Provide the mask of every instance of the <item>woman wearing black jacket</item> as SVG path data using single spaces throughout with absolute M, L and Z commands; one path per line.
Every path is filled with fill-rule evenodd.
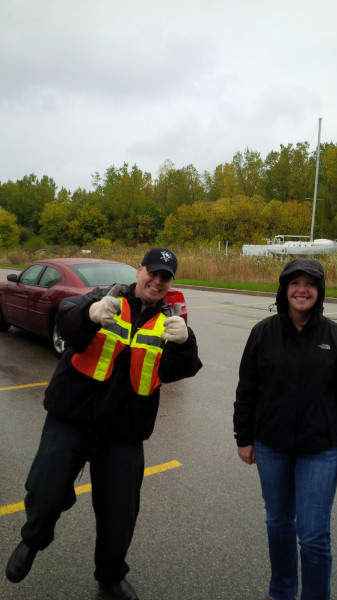
M 323 268 L 318 261 L 309 259 L 294 259 L 286 265 L 280 276 L 276 302 L 278 314 L 263 320 L 252 329 L 241 360 L 239 379 L 234 406 L 234 429 L 240 458 L 248 464 L 257 464 L 267 516 L 266 520 L 271 564 L 271 577 L 268 600 L 294 600 L 298 591 L 297 536 L 301 545 L 302 600 L 329 600 L 332 557 L 330 549 L 330 518 L 337 485 L 337 324 L 322 315 L 325 285 Z

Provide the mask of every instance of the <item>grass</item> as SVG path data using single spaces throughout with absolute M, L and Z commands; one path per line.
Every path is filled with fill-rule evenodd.
M 23 269 L 28 265 L 26 264 L 16 264 L 0 263 L 0 267 L 5 268 Z
M 176 278 L 175 281 L 176 284 L 189 285 L 205 287 L 211 287 L 223 289 L 245 290 L 252 291 L 275 292 L 277 291 L 278 286 L 274 284 L 263 284 L 244 282 L 218 281 L 201 280 L 187 279 Z
M 337 298 L 337 289 L 336 287 L 330 288 L 327 287 L 325 291 L 325 296 L 328 297 L 333 298 Z

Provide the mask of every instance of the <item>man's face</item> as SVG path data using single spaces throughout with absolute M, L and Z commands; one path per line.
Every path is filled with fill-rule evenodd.
M 149 306 L 154 306 L 166 293 L 170 287 L 173 278 L 169 272 L 165 270 L 156 271 L 152 273 L 148 272 L 146 266 L 139 265 L 137 271 L 137 281 L 135 289 L 135 296 L 140 298 L 143 304 Z

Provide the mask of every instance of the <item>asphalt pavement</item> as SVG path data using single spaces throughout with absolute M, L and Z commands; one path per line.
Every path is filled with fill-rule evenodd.
M 184 289 L 190 324 L 197 336 L 203 368 L 194 378 L 163 386 L 159 413 L 154 433 L 145 444 L 146 470 L 142 491 L 141 511 L 127 559 L 130 566 L 129 580 L 138 592 L 140 600 L 264 600 L 268 590 L 269 570 L 264 508 L 255 466 L 248 466 L 239 461 L 232 431 L 232 411 L 240 358 L 251 327 L 259 320 L 269 315 L 270 298 L 240 294 Z M 54 542 L 44 551 L 38 554 L 29 576 L 21 584 L 11 584 L 5 579 L 4 572 L 8 557 L 20 539 L 20 529 L 25 520 L 22 502 L 25 494 L 24 483 L 38 444 L 45 413 L 42 405 L 44 389 L 58 363 L 48 343 L 12 327 L 7 333 L 0 333 L 0 455 L 1 467 L 0 502 L 0 599 L 5 600 L 108 600 L 109 596 L 99 591 L 93 576 L 94 564 L 95 523 L 91 504 L 90 479 L 87 467 L 76 485 L 81 492 L 74 507 L 62 515 L 57 525 Z M 337 523 L 334 509 L 332 524 L 333 551 L 336 555 Z M 337 563 L 333 567 L 332 598 L 337 598 Z M 337 319 L 337 304 L 329 304 L 325 312 Z

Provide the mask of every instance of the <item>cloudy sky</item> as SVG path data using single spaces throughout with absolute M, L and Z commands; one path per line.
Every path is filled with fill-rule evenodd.
M 58 186 L 73 191 L 79 187 L 92 190 L 92 175 L 97 172 L 103 175 L 110 166 L 120 167 L 126 162 L 152 174 L 155 179 L 161 166 L 167 158 L 178 168 L 193 164 L 201 174 L 205 170 L 212 172 L 219 163 L 231 162 L 234 154 L 247 148 L 260 152 L 263 160 L 270 150 L 279 150 L 281 144 L 308 141 L 313 152 L 316 146 L 318 117 L 322 117 L 322 142 L 337 142 L 337 0 L 10 0 L 0 0 L 0 182 L 15 181 L 31 173 L 52 177 Z

